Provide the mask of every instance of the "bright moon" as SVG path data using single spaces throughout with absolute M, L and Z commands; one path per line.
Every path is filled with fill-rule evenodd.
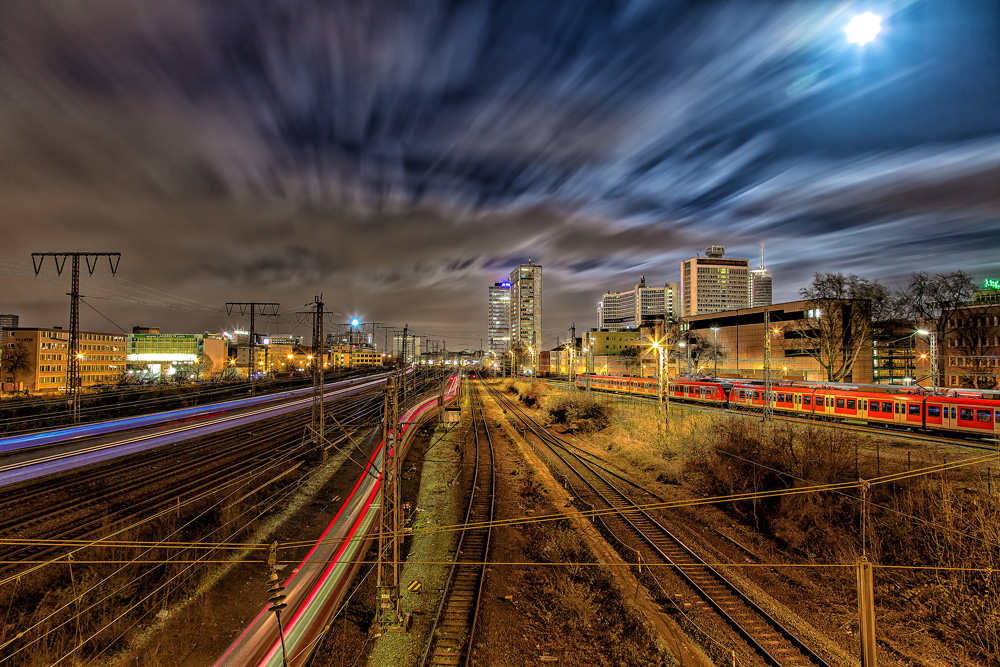
M 847 36 L 849 42 L 862 45 L 873 41 L 881 29 L 881 17 L 870 12 L 866 12 L 862 14 L 854 16 L 845 29 Z

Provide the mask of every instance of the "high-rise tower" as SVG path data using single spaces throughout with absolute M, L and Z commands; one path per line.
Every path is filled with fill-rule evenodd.
M 492 353 L 501 358 L 506 352 L 510 345 L 511 328 L 510 321 L 511 281 L 497 282 L 488 288 L 488 336 L 486 354 Z
M 772 304 L 772 278 L 770 270 L 765 268 L 764 259 L 764 244 L 761 242 L 761 265 L 750 272 L 750 307 L 768 306 Z
M 725 246 L 714 245 L 706 248 L 706 257 L 692 258 L 681 262 L 681 293 L 682 317 L 731 310 L 748 307 L 750 299 L 749 259 L 724 258 Z
M 542 266 L 532 263 L 529 256 L 529 262 L 518 266 L 510 275 L 510 329 L 511 335 L 510 346 L 519 346 L 524 349 L 532 346 L 537 355 L 540 351 L 539 346 L 542 341 Z

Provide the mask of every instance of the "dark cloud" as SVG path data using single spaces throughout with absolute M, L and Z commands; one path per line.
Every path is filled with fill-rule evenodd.
M 131 280 L 216 303 L 248 296 L 306 301 L 314 291 L 335 293 L 344 310 L 477 336 L 487 287 L 529 256 L 546 267 L 546 313 L 588 326 L 601 291 L 629 287 L 642 273 L 652 282 L 677 281 L 678 261 L 721 241 L 736 255 L 753 256 L 765 240 L 779 298 L 792 298 L 814 270 L 847 270 L 892 280 L 911 270 L 996 272 L 995 245 L 982 241 L 998 220 L 1000 161 L 999 9 L 992 3 L 896 2 L 885 18 L 886 34 L 863 50 L 846 44 L 842 32 L 851 8 L 836 2 L 521 2 L 327 3 L 314 0 L 144 3 L 102 0 L 79 4 L 41 1 L 0 6 L 0 214 L 26 232 L 5 240 L 4 260 L 19 260 L 51 243 L 121 248 Z M 19 275 L 7 308 L 30 313 L 45 291 Z M 193 312 L 176 320 L 179 327 L 220 326 Z

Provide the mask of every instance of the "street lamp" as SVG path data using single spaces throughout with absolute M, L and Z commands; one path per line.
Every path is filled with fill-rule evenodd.
M 932 387 L 933 391 L 937 391 L 938 385 L 938 360 L 936 336 L 933 332 L 923 329 L 915 331 L 914 335 L 920 335 L 928 337 L 930 360 L 930 373 L 932 381 Z
M 651 346 L 658 351 L 658 397 L 659 409 L 661 416 L 664 414 L 664 402 L 663 379 L 663 347 L 661 346 L 659 341 L 654 341 Z
M 528 350 L 531 355 L 531 374 L 533 378 L 537 376 L 535 365 L 534 355 L 534 351 L 533 347 L 529 346 Z
M 677 343 L 677 346 L 685 349 L 686 364 L 685 365 L 685 374 L 689 376 L 691 371 L 690 354 L 690 350 L 687 342 L 682 341 Z M 678 370 L 677 374 L 680 375 L 679 364 L 679 356 L 677 360 Z

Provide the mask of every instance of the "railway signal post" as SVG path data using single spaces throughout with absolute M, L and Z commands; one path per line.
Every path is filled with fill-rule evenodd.
M 296 313 L 298 319 L 313 318 L 313 354 L 312 361 L 313 389 L 313 397 L 310 429 L 312 434 L 314 446 L 309 453 L 322 462 L 326 460 L 325 435 L 326 428 L 324 412 L 324 362 L 325 358 L 324 349 L 324 317 L 335 314 L 324 310 L 323 296 L 322 293 L 315 297 L 313 303 L 314 309 L 310 311 L 300 311 Z
M 399 484 L 400 460 L 398 448 L 400 444 L 397 389 L 394 376 L 389 376 L 386 386 L 383 426 L 383 460 L 379 493 L 380 497 L 380 523 L 376 578 L 377 596 L 376 619 L 383 630 L 402 632 L 406 630 L 406 620 L 400 610 L 399 595 L 400 568 L 399 549 L 402 538 L 402 518 L 399 511 Z
M 80 374 L 80 362 L 83 356 L 80 352 L 79 339 L 79 302 L 82 297 L 79 290 L 80 257 L 85 257 L 91 277 L 96 269 L 98 257 L 108 257 L 112 276 L 116 275 L 121 253 L 117 252 L 60 252 L 31 253 L 35 274 L 38 275 L 45 257 L 53 257 L 57 273 L 61 275 L 67 258 L 72 258 L 71 271 L 71 290 L 68 294 L 71 298 L 70 323 L 70 337 L 67 357 L 67 388 L 70 396 L 73 424 L 79 424 L 81 379 Z
M 256 369 L 255 362 L 256 335 L 255 328 L 255 314 L 259 308 L 260 315 L 266 317 L 277 317 L 279 304 L 274 302 L 226 302 L 227 316 L 232 314 L 234 308 L 239 308 L 241 316 L 249 311 L 250 319 L 250 324 L 248 338 L 249 345 L 248 362 L 248 374 L 250 382 L 250 390 L 251 396 L 255 396 L 255 373 Z
M 773 404 L 771 400 L 773 385 L 771 378 L 771 340 L 770 317 L 770 311 L 765 310 L 764 317 L 764 349 L 763 370 L 764 390 L 763 413 L 762 421 L 767 422 L 773 422 L 774 418 L 773 411 Z

